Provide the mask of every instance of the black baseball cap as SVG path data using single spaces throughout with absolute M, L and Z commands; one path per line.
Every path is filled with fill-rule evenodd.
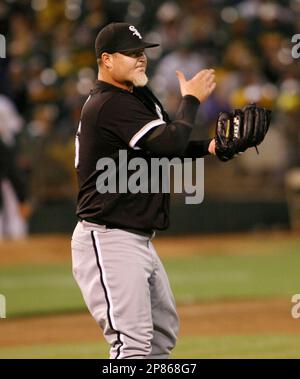
M 103 28 L 98 34 L 95 41 L 95 47 L 96 57 L 100 58 L 103 52 L 111 53 L 134 50 L 145 48 L 157 47 L 159 44 L 144 41 L 141 35 L 136 28 L 136 27 L 128 23 L 110 23 Z

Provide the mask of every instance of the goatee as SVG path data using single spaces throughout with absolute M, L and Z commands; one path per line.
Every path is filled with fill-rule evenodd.
M 135 75 L 133 79 L 133 85 L 136 87 L 145 87 L 148 82 L 148 78 L 144 72 L 140 72 Z

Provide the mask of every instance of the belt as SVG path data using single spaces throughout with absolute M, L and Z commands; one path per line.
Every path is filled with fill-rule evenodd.
M 150 239 L 154 237 L 155 233 L 155 231 L 153 230 L 143 230 L 132 228 L 127 228 L 109 224 L 104 224 L 106 223 L 100 224 L 99 224 L 98 220 L 97 222 L 92 218 L 87 218 L 83 219 L 79 218 L 80 221 L 86 220 L 85 221 L 100 225 L 102 225 L 106 227 L 106 229 L 118 229 L 126 231 L 132 233 L 136 234 L 150 238 Z
M 147 237 L 151 239 L 154 235 L 154 231 L 145 231 L 131 228 L 127 228 L 119 227 L 117 229 L 123 230 L 128 232 L 136 234 Z M 106 225 L 106 228 L 109 229 L 114 229 L 117 227 L 111 227 L 108 225 Z

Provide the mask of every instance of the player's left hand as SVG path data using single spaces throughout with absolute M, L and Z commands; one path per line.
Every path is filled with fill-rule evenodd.
M 217 120 L 215 140 L 215 153 L 221 161 L 227 161 L 231 159 L 236 155 L 251 147 L 257 147 L 264 139 L 269 127 L 271 118 L 271 111 L 265 108 L 259 107 L 254 104 L 250 104 L 243 108 L 243 110 L 237 109 L 231 112 L 221 112 Z

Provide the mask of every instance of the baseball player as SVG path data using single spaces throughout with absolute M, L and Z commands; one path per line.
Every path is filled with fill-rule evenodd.
M 89 310 L 103 331 L 105 338 L 110 345 L 110 358 L 167 358 L 175 345 L 178 328 L 178 319 L 174 299 L 165 270 L 152 244 L 155 230 L 167 229 L 169 222 L 169 193 L 131 193 L 127 191 L 106 192 L 98 191 L 97 180 L 105 168 L 96 164 L 101 158 L 115 161 L 116 172 L 112 174 L 117 178 L 121 163 L 119 159 L 120 151 L 126 151 L 128 160 L 142 156 L 150 165 L 151 157 L 202 157 L 210 153 L 215 154 L 222 160 L 230 159 L 247 146 L 249 132 L 254 139 L 254 126 L 244 135 L 243 118 L 233 120 L 233 114 L 223 113 L 218 121 L 217 136 L 209 141 L 189 141 L 198 106 L 207 99 L 216 87 L 214 69 L 203 70 L 187 81 L 181 72 L 177 72 L 182 98 L 175 121 L 171 121 L 159 101 L 147 86 L 145 49 L 157 47 L 155 43 L 146 42 L 135 26 L 125 23 L 112 23 L 103 28 L 96 37 L 95 48 L 99 71 L 96 83 L 83 107 L 76 137 L 76 150 L 75 165 L 77 170 L 79 186 L 77 209 L 78 222 L 72 237 L 72 251 L 73 273 Z M 257 107 L 252 106 L 251 123 L 261 131 L 267 120 L 256 118 Z M 135 173 L 128 170 L 128 179 Z M 259 117 L 264 117 L 259 109 Z
M 15 155 L 12 149 L 9 147 L 0 139 L 0 187 L 1 189 L 1 184 L 4 180 L 8 180 L 12 187 L 15 191 L 18 201 L 18 211 L 21 217 L 25 219 L 29 217 L 31 212 L 31 208 L 29 204 L 27 194 L 27 190 L 23 176 L 21 172 L 15 162 Z M 5 226 L 3 214 L 3 207 L 4 203 L 3 194 L 0 188 L 0 239 L 6 235 L 5 230 Z

